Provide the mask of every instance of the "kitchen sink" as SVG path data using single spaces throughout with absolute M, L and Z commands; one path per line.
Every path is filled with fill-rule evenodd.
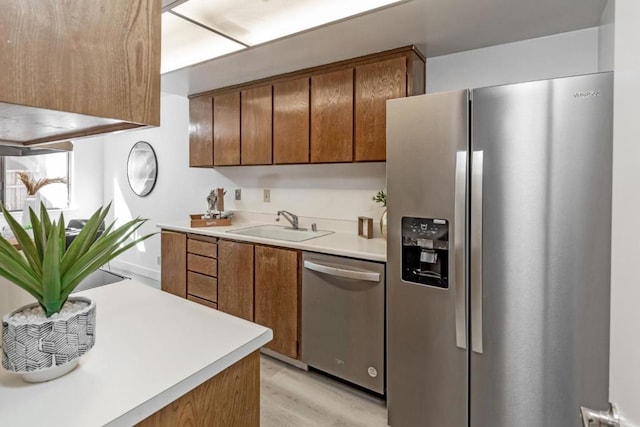
M 334 233 L 332 231 L 321 230 L 315 231 L 301 228 L 299 229 L 295 229 L 288 227 L 273 225 L 262 225 L 242 229 L 226 231 L 230 233 L 265 238 L 279 240 L 298 242 L 312 239 Z

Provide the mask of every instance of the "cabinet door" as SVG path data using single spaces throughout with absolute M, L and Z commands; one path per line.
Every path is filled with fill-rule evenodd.
M 254 317 L 254 246 L 250 244 L 221 240 L 218 243 L 218 310 L 252 321 Z
M 298 262 L 299 256 L 297 251 L 270 247 L 255 246 L 255 322 L 268 327 L 272 329 L 274 338 L 266 347 L 277 352 L 293 358 L 298 358 L 297 344 L 298 338 Z
M 355 80 L 355 161 L 384 161 L 386 157 L 386 100 L 406 96 L 406 82 L 407 76 L 406 57 L 401 57 L 364 65 L 356 67 Z
M 186 263 L 187 239 L 185 234 L 167 231 L 161 231 L 161 289 L 172 294 L 185 298 L 187 285 L 186 280 L 186 273 L 187 267 Z
M 213 100 L 213 128 L 214 166 L 233 165 L 240 165 L 240 92 L 225 93 L 227 94 L 216 95 Z
M 339 162 L 351 162 L 353 158 L 353 69 L 347 69 L 319 75 L 312 76 L 311 81 L 311 163 Z
M 244 165 L 261 165 L 272 164 L 272 85 L 243 90 L 241 94 L 241 163 Z
M 275 164 L 304 163 L 309 163 L 309 113 L 310 109 L 309 90 L 309 77 L 274 84 L 273 101 L 273 152 Z
M 213 102 L 211 96 L 205 96 L 196 98 L 189 99 L 189 167 L 209 167 L 213 166 Z

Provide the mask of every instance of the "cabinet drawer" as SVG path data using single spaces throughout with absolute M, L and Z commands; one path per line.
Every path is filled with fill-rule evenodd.
M 187 252 L 208 257 L 213 258 L 217 258 L 217 244 L 193 239 L 188 239 L 187 244 Z
M 199 298 L 199 297 L 188 294 L 187 299 L 198 303 L 217 310 L 217 304 L 209 301 L 205 299 Z
M 189 253 L 187 256 L 187 269 L 194 272 L 200 273 L 211 276 L 217 276 L 217 259 L 205 257 Z
M 206 299 L 213 302 L 217 302 L 217 279 L 213 277 L 200 274 L 189 271 L 187 274 L 187 292 L 192 295 Z

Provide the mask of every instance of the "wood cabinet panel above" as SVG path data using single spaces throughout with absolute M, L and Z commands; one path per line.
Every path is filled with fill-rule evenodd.
M 248 89 L 241 92 L 241 163 L 244 165 L 265 165 L 272 164 L 272 85 Z
M 236 91 L 220 95 L 216 95 L 213 99 L 213 133 L 214 155 L 214 166 L 240 165 L 240 92 Z
M 189 99 L 189 151 L 190 167 L 213 167 L 213 101 L 211 97 L 206 96 L 202 97 Z
M 64 2 L 30 2 L 28 7 L 17 1 L 4 2 L 0 17 L 0 27 L 3 37 L 12 43 L 4 43 L 0 53 L 2 68 L 0 75 L 0 141 L 29 144 L 60 140 L 150 125 L 160 125 L 160 2 L 153 0 L 114 0 L 97 3 L 80 0 L 69 0 Z
M 425 93 L 425 58 L 413 45 L 399 48 L 227 87 L 192 95 L 191 99 L 213 97 L 213 135 L 214 155 L 213 166 L 234 165 L 325 163 L 363 161 L 386 161 L 385 127 L 386 123 L 386 100 Z M 193 164 L 207 164 L 208 159 L 192 160 Z
M 310 111 L 309 76 L 274 84 L 273 104 L 273 148 L 274 164 L 309 163 L 309 115 Z
M 351 162 L 353 158 L 353 68 L 317 75 L 311 77 L 311 163 Z

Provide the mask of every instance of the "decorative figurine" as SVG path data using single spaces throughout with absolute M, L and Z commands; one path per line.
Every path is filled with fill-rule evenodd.
M 207 211 L 203 217 L 204 219 L 221 218 L 221 214 L 224 209 L 224 196 L 227 192 L 222 188 L 215 188 L 217 189 L 212 189 L 207 198 L 208 207 Z

